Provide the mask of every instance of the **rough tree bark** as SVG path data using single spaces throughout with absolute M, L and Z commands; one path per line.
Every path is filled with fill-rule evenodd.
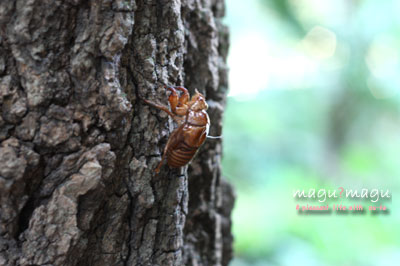
M 193 92 L 195 87 L 204 93 L 208 101 L 212 135 L 221 135 L 221 121 L 227 87 L 226 57 L 228 45 L 228 30 L 220 23 L 224 12 L 223 0 L 146 1 L 140 0 L 5 0 L 0 2 L 0 218 L 0 265 L 227 265 L 231 257 L 230 213 L 233 200 L 232 188 L 220 178 L 221 140 L 208 140 L 188 169 L 172 170 L 164 166 L 159 176 L 152 172 L 159 160 L 162 150 L 174 126 L 166 114 L 147 106 L 137 98 L 137 92 L 152 100 L 166 103 L 166 94 L 162 85 L 183 85 Z

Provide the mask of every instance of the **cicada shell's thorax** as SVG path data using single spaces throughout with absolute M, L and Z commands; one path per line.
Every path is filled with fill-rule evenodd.
M 182 140 L 177 146 L 173 148 L 169 148 L 167 152 L 167 163 L 172 167 L 180 167 L 186 165 L 194 156 L 199 147 L 202 145 L 208 134 L 210 121 L 208 115 L 205 111 L 192 111 L 190 110 L 187 115 L 181 131 Z
M 189 110 L 189 111 L 186 117 L 186 123 L 197 126 L 208 126 L 210 123 L 209 118 L 207 112 L 203 110 L 197 111 Z

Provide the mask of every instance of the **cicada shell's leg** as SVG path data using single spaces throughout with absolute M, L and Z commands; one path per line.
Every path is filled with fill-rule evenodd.
M 182 105 L 186 105 L 188 101 L 190 96 L 186 88 L 182 87 L 176 87 L 175 89 L 182 92 L 182 94 L 179 99 L 179 103 L 184 104 Z
M 175 87 L 177 88 L 168 87 L 170 88 L 166 88 L 172 92 L 169 98 L 169 101 L 171 105 L 172 112 L 173 112 L 179 116 L 184 116 L 187 114 L 188 110 L 187 102 L 189 98 L 189 94 L 185 88 L 181 87 Z M 182 91 L 182 94 L 179 98 L 176 92 L 176 90 Z
M 155 103 L 143 98 L 141 98 L 144 102 L 151 106 L 166 112 L 169 115 L 174 119 L 175 119 L 176 115 L 169 110 L 169 108 L 163 105 Z M 177 120 L 179 120 L 178 118 Z
M 176 113 L 175 112 L 176 108 L 178 105 L 179 101 L 179 97 L 176 91 L 173 87 L 167 87 L 166 89 L 170 91 L 171 93 L 168 99 L 169 103 L 170 103 L 172 112 Z
M 143 98 L 140 95 L 139 98 L 145 102 L 147 104 L 151 106 L 161 110 L 165 112 L 170 116 L 179 124 L 181 124 L 183 120 L 183 118 L 178 116 L 178 115 L 170 111 L 168 107 L 161 104 L 155 103 Z

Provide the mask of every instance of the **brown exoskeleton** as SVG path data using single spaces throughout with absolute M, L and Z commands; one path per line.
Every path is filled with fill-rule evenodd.
M 167 163 L 170 167 L 175 168 L 181 167 L 187 164 L 194 156 L 196 152 L 203 143 L 208 135 L 210 122 L 208 115 L 206 111 L 208 107 L 204 96 L 196 90 L 196 94 L 189 100 L 190 96 L 186 88 L 182 87 L 166 87 L 171 93 L 168 99 L 171 107 L 171 112 L 168 107 L 163 105 L 154 103 L 145 99 L 141 99 L 148 104 L 154 107 L 164 111 L 174 119 L 179 124 L 178 128 L 173 131 L 169 138 L 164 150 L 161 161 L 155 170 L 157 174 L 159 171 L 166 156 L 167 158 Z M 180 97 L 177 93 L 177 90 L 181 92 Z

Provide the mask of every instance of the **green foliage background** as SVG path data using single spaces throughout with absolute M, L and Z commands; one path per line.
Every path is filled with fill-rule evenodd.
M 236 258 L 231 265 L 397 265 L 400 260 L 400 221 L 398 196 L 400 191 L 400 65 L 400 1 L 348 0 L 226 0 L 227 12 L 225 22 L 231 29 L 231 48 L 228 61 L 230 69 L 230 94 L 224 121 L 224 144 L 223 173 L 236 187 L 238 197 L 233 214 Z M 314 188 L 335 190 L 341 187 L 348 189 L 375 188 L 392 192 L 392 200 L 374 203 L 370 201 L 332 200 L 328 204 L 362 204 L 366 210 L 363 214 L 350 213 L 341 216 L 335 212 L 325 215 L 301 215 L 295 209 L 297 204 L 312 204 L 319 205 L 319 201 L 297 201 L 292 197 L 293 190 Z M 389 212 L 373 214 L 367 209 L 369 205 L 379 206 L 383 204 L 388 208 Z

